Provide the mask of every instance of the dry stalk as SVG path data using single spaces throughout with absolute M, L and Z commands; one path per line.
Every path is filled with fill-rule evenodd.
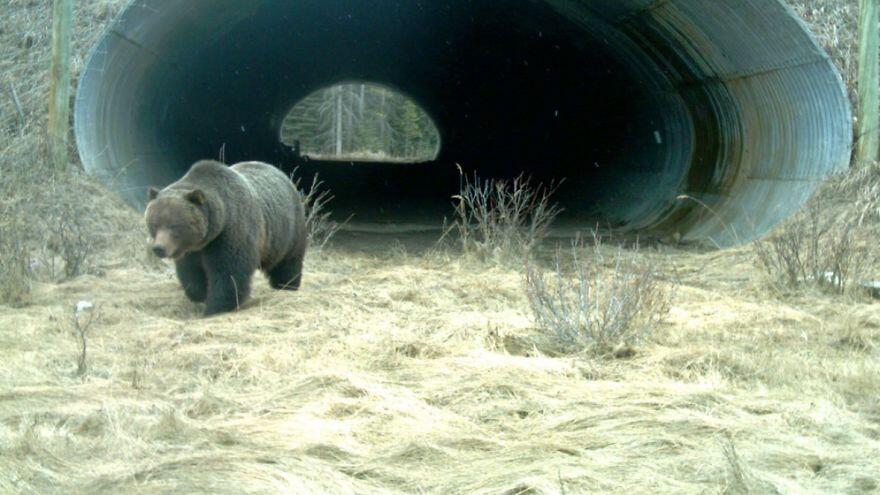
M 71 321 L 74 335 L 77 339 L 79 346 L 79 354 L 77 360 L 77 367 L 76 376 L 83 376 L 87 370 L 87 360 L 88 338 L 89 330 L 98 317 L 98 311 L 91 303 L 84 301 L 80 301 L 74 307 Z
M 9 81 L 9 88 L 10 96 L 14 105 L 19 121 L 19 132 L 20 134 L 24 133 L 26 122 L 25 116 L 23 111 L 19 97 L 14 84 L 12 81 Z
M 31 257 L 22 229 L 14 223 L 5 224 L 0 223 L 0 267 L 0 303 L 5 302 L 15 304 L 21 303 L 23 298 L 30 291 L 31 281 L 29 266 Z
M 334 198 L 330 191 L 323 188 L 324 183 L 319 178 L 318 174 L 313 175 L 311 183 L 307 191 L 300 188 L 301 178 L 296 177 L 297 168 L 290 174 L 294 184 L 302 193 L 302 200 L 304 205 L 309 249 L 313 251 L 321 251 L 344 225 L 349 219 L 340 223 L 332 220 L 332 212 L 328 210 L 327 206 Z

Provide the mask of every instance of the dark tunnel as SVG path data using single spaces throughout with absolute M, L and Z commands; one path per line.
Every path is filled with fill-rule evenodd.
M 77 141 L 84 167 L 119 191 L 133 207 L 144 207 L 146 187 L 177 180 L 194 160 L 224 156 L 227 162 L 262 159 L 305 177 L 317 172 L 336 197 L 331 207 L 340 219 L 352 215 L 352 225 L 438 227 L 451 212 L 451 197 L 459 188 L 459 169 L 485 177 L 510 178 L 524 172 L 541 182 L 564 179 L 556 198 L 565 210 L 560 226 L 588 227 L 595 224 L 668 233 L 725 244 L 759 235 L 797 208 L 827 174 L 847 166 L 852 135 L 849 104 L 837 71 L 792 12 L 777 0 L 331 0 L 137 0 L 121 16 L 94 49 L 81 75 L 75 111 Z M 441 146 L 437 161 L 415 164 L 302 161 L 279 141 L 279 127 L 289 108 L 317 89 L 352 80 L 382 84 L 408 95 L 431 116 L 440 132 Z

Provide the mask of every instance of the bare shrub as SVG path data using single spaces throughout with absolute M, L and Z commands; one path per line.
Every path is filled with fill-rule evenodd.
M 35 218 L 29 215 L 31 199 L 20 193 L 19 185 L 21 177 L 17 171 L 0 167 L 0 303 L 15 304 L 23 303 L 31 289 L 33 260 L 33 256 L 39 243 L 33 241 L 39 234 Z
M 37 254 L 35 262 L 40 269 L 32 276 L 55 281 L 72 278 L 82 274 L 94 272 L 96 253 L 108 245 L 107 238 L 111 233 L 107 231 L 106 218 L 108 205 L 95 202 L 93 197 L 87 194 L 87 179 L 82 172 L 73 170 L 66 172 L 55 171 L 41 167 L 37 167 L 30 172 L 31 176 L 19 180 L 19 187 L 28 188 L 33 201 L 27 205 L 27 211 L 18 212 L 25 218 L 30 217 L 39 227 L 39 235 L 32 237 Z
M 34 281 L 55 282 L 87 273 L 97 274 L 110 265 L 125 265 L 139 258 L 150 259 L 142 252 L 143 230 L 140 216 L 80 170 L 57 171 L 45 166 L 43 161 L 30 162 L 24 159 L 29 150 L 37 148 L 39 141 L 27 136 L 7 151 L 20 159 L 16 161 L 0 156 L 0 304 L 20 304 L 24 301 Z
M 522 174 L 512 180 L 492 179 L 483 179 L 475 174 L 471 180 L 459 169 L 461 176 L 460 193 L 452 198 L 458 201 L 455 207 L 455 219 L 444 233 L 444 238 L 451 233 L 456 234 L 464 252 L 475 255 L 484 260 L 504 261 L 521 260 L 529 255 L 546 237 L 552 223 L 561 210 L 551 198 L 559 184 L 553 183 L 546 186 L 541 184 L 533 185 L 530 178 Z
M 74 306 L 71 321 L 72 332 L 77 341 L 79 349 L 76 376 L 83 376 L 87 370 L 87 360 L 88 338 L 89 331 L 94 323 L 98 318 L 98 312 L 92 303 L 85 301 L 80 301 Z
M 787 220 L 773 233 L 753 245 L 758 265 L 776 288 L 801 289 L 807 287 L 816 287 L 834 294 L 843 294 L 861 281 L 866 268 L 870 266 L 871 253 L 858 246 L 859 212 L 851 208 L 840 208 L 829 200 L 835 197 L 836 184 L 832 184 L 812 198 L 803 209 Z
M 307 233 L 309 248 L 314 251 L 322 251 L 329 242 L 348 220 L 341 223 L 331 220 L 332 213 L 326 207 L 334 197 L 328 189 L 323 189 L 324 182 L 319 179 L 318 173 L 314 175 L 308 190 L 303 190 L 300 185 L 301 178 L 295 178 L 296 168 L 291 175 L 294 185 L 301 191 L 305 212 Z
M 24 239 L 23 228 L 15 223 L 0 222 L 0 282 L 0 303 L 20 304 L 30 290 L 31 278 L 29 273 L 30 251 Z
M 49 236 L 47 247 L 53 257 L 58 256 L 63 263 L 64 278 L 72 278 L 83 273 L 95 250 L 94 238 L 89 231 L 78 211 L 65 210 L 54 210 L 56 214 L 46 220 Z
M 593 246 L 585 246 L 581 240 L 576 240 L 568 250 L 556 249 L 551 269 L 547 270 L 535 263 L 529 263 L 526 268 L 525 277 L 526 292 L 535 321 L 541 328 L 548 331 L 564 352 L 588 351 L 598 355 L 621 354 L 638 342 L 653 329 L 669 311 L 672 293 L 661 281 L 659 266 L 640 255 L 638 244 L 629 250 L 619 245 L 610 255 L 603 253 L 603 240 L 595 232 Z

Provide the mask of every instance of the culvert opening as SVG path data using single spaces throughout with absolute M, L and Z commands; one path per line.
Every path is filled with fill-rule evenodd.
M 798 207 L 829 172 L 847 166 L 852 135 L 848 103 L 837 71 L 790 10 L 777 0 L 642 0 L 506 2 L 471 0 L 436 2 L 330 0 L 254 1 L 140 0 L 132 4 L 94 50 L 80 78 L 76 109 L 76 136 L 84 166 L 113 185 L 134 206 L 143 207 L 146 187 L 175 181 L 194 160 L 224 154 L 227 161 L 264 160 L 307 176 L 318 172 L 336 196 L 335 211 L 360 223 L 440 225 L 459 183 L 459 169 L 486 177 L 510 178 L 524 172 L 539 181 L 565 178 L 557 198 L 566 211 L 560 223 L 576 226 L 600 224 L 682 234 L 686 238 L 710 238 L 721 245 L 760 234 Z M 406 167 L 391 163 L 302 160 L 277 138 L 287 111 L 304 98 L 339 81 L 371 81 L 410 96 L 434 121 L 444 146 L 426 166 Z
M 337 84 L 312 93 L 298 102 L 281 120 L 280 141 L 290 147 L 297 155 L 311 160 L 394 163 L 421 163 L 435 160 L 439 152 L 440 134 L 431 118 L 414 100 L 399 92 L 379 84 L 362 82 Z

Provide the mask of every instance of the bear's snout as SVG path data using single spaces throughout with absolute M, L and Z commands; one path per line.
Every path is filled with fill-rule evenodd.
M 167 229 L 159 229 L 152 242 L 151 250 L 158 258 L 177 258 L 181 255 L 183 251 L 177 240 L 175 238 Z

